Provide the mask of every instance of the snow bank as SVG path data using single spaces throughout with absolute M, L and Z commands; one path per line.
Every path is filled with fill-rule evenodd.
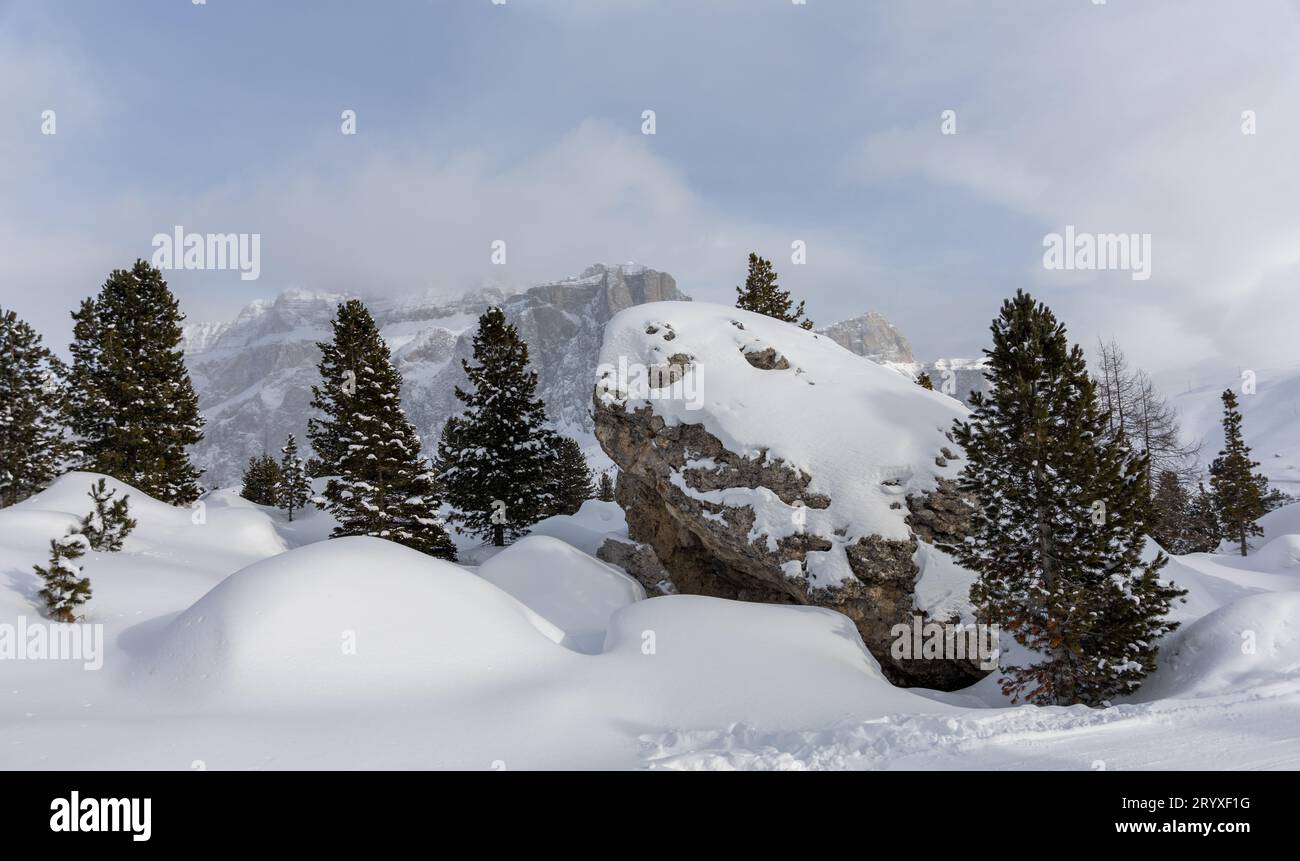
M 585 502 L 575 515 L 557 515 L 543 520 L 531 527 L 530 534 L 553 537 L 578 549 L 590 556 L 594 556 L 607 537 L 627 537 L 627 525 L 623 510 L 615 503 L 592 499 Z
M 1135 699 L 1141 701 L 1169 698 L 1201 697 L 1250 690 L 1256 695 L 1300 692 L 1300 592 L 1280 592 L 1246 596 L 1174 632 L 1162 646 L 1158 670 L 1147 679 Z
M 907 540 L 905 496 L 933 490 L 939 477 L 955 478 L 961 462 L 939 460 L 941 449 L 958 450 L 945 434 L 969 411 L 955 399 L 920 387 L 897 373 L 850 352 L 828 338 L 758 314 L 707 303 L 660 302 L 623 310 L 607 324 L 596 395 L 606 405 L 637 409 L 647 405 L 668 424 L 700 424 L 733 452 L 754 458 L 779 459 L 811 476 L 807 493 L 829 496 L 830 507 L 795 509 L 764 488 L 737 488 L 704 492 L 692 489 L 679 473 L 677 486 L 689 495 L 716 503 L 753 506 L 757 519 L 750 538 L 766 536 L 769 549 L 799 528 L 832 542 L 834 550 L 807 554 L 809 578 L 818 585 L 834 585 L 851 576 L 843 548 L 868 534 Z M 681 355 L 691 361 L 686 377 L 662 388 L 648 388 L 639 369 L 679 365 Z M 693 467 L 709 469 L 710 463 L 689 460 L 682 473 Z
M 463 694 L 481 685 L 501 685 L 547 668 L 568 652 L 555 648 L 565 633 L 489 583 L 457 566 L 380 539 L 352 537 L 314 544 L 273 557 L 231 575 L 162 630 L 151 643 L 135 645 L 143 667 L 135 675 L 168 691 L 232 702 L 296 704 L 325 700 L 348 701 L 357 695 L 386 696 L 458 690 Z
M 564 632 L 563 644 L 579 651 L 594 654 L 601 650 L 610 617 L 617 611 L 645 597 L 644 589 L 635 580 L 566 543 L 547 536 L 527 536 L 488 560 L 477 570 L 480 576 L 514 597 Z

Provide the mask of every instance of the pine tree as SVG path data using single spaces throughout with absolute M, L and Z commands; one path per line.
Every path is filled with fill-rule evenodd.
M 37 575 L 41 577 L 45 584 L 38 594 L 45 601 L 48 618 L 58 622 L 76 622 L 76 608 L 90 599 L 92 595 L 89 579 L 81 576 L 82 567 L 74 562 L 83 556 L 88 546 L 86 537 L 75 530 L 70 530 L 65 536 L 50 541 L 50 561 L 48 567 L 33 566 Z
M 203 420 L 198 411 L 198 402 L 180 350 L 183 315 L 160 272 L 141 259 L 131 269 L 112 272 L 96 298 L 86 300 L 72 316 L 75 322 L 70 383 L 70 422 L 83 454 L 83 468 L 115 477 L 161 500 L 178 505 L 188 504 L 199 496 L 199 471 L 191 465 L 185 448 L 201 441 Z
M 922 371 L 916 379 L 917 384 L 926 389 L 932 391 L 934 388 L 932 379 L 927 372 Z
M 579 510 L 584 502 L 595 497 L 596 493 L 586 459 L 579 444 L 570 437 L 556 435 L 553 439 L 557 456 L 553 471 L 552 502 L 549 514 L 573 515 Z
M 390 352 L 365 305 L 356 299 L 339 304 L 333 326 L 334 341 L 321 344 L 322 358 L 319 368 L 324 386 L 314 388 L 314 403 L 325 415 L 308 423 L 313 445 L 331 476 L 322 495 L 338 524 L 330 537 L 365 535 L 384 538 L 436 557 L 455 560 L 456 550 L 438 514 L 441 504 L 441 488 L 427 460 L 421 454 L 421 442 L 401 405 L 402 377 L 392 364 Z
M 615 502 L 615 490 L 614 483 L 607 471 L 600 474 L 596 498 L 603 502 Z
M 456 388 L 455 395 L 464 405 L 463 413 L 448 420 L 438 446 L 438 471 L 455 510 L 451 518 L 469 532 L 492 540 L 497 547 L 524 533 L 553 506 L 553 465 L 557 457 L 555 435 L 544 429 L 545 415 L 543 402 L 536 397 L 537 373 L 530 369 L 527 345 L 499 307 L 490 308 L 481 316 L 473 342 L 475 364 L 461 360 L 473 391 Z
M 298 453 L 298 446 L 294 435 L 289 433 L 285 446 L 281 448 L 283 457 L 279 466 L 279 478 L 275 489 L 278 506 L 287 512 L 289 522 L 293 521 L 293 511 L 302 509 L 311 497 L 311 485 L 303 462 Z
M 1005 667 L 1004 693 L 1040 704 L 1099 704 L 1134 690 L 1155 664 L 1157 640 L 1177 624 L 1165 621 L 1170 602 L 1183 593 L 1156 576 L 1168 561 L 1162 552 L 1147 564 L 1142 561 L 1149 502 L 1145 458 L 1132 452 L 1123 436 L 1107 439 L 1107 415 L 1101 410 L 1081 350 L 1068 344 L 1065 330 L 1048 308 L 1019 291 L 992 324 L 993 348 L 986 351 L 992 394 L 972 397 L 972 418 L 955 424 L 955 436 L 968 455 L 959 484 L 976 499 L 972 535 L 951 549 L 962 564 L 980 574 L 972 593 L 982 619 L 1002 626 L 1033 654 L 1038 663 Z
M 1217 504 L 1213 496 L 1202 483 L 1198 485 L 1198 493 L 1190 500 L 1187 524 L 1184 534 L 1187 553 L 1196 552 L 1210 553 L 1217 550 L 1224 537 L 1217 513 Z
M 268 454 L 264 453 L 260 456 L 250 458 L 243 475 L 243 481 L 240 496 L 258 505 L 271 506 L 278 506 L 277 487 L 281 479 L 280 465 Z
M 43 489 L 63 471 L 72 452 L 64 433 L 66 392 L 64 383 L 65 369 L 63 363 L 41 343 L 40 335 L 12 311 L 0 310 L 0 508 L 12 505 Z
M 1260 474 L 1251 471 L 1260 464 L 1250 459 L 1251 450 L 1244 442 L 1242 434 L 1242 419 L 1235 394 L 1230 388 L 1223 392 L 1224 415 L 1222 421 L 1226 444 L 1209 468 L 1214 495 L 1218 505 L 1218 519 L 1225 534 L 1239 544 L 1240 554 L 1245 557 L 1248 552 L 1248 536 L 1263 535 L 1263 530 L 1256 522 L 1265 512 L 1261 489 L 1267 480 Z
M 1153 497 L 1153 518 L 1150 537 L 1170 554 L 1181 555 L 1189 552 L 1188 529 L 1191 501 L 1188 493 L 1176 473 L 1171 470 L 1164 470 L 1159 473 Z
M 769 261 L 751 252 L 749 256 L 747 278 L 744 286 L 735 288 L 738 294 L 736 307 L 766 315 L 785 322 L 798 323 L 802 329 L 811 330 L 814 324 L 811 320 L 803 319 L 805 303 L 801 301 L 791 312 L 792 303 L 789 292 L 780 289 L 777 283 L 777 276 Z
M 90 550 L 114 552 L 121 550 L 124 540 L 137 525 L 136 521 L 129 516 L 129 493 L 114 501 L 116 490 L 109 490 L 105 479 L 101 478 L 92 484 L 89 493 L 94 509 L 82 519 L 78 531 L 85 536 Z

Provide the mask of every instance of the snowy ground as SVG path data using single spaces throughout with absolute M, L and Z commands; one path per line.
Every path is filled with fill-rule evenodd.
M 592 501 L 576 517 L 548 520 L 529 538 L 472 566 L 452 565 L 373 538 L 323 541 L 329 518 L 311 511 L 293 523 L 224 491 L 207 496 L 203 522 L 126 488 L 140 526 L 120 554 L 90 554 L 82 560 L 95 589 L 86 620 L 104 625 L 103 667 L 90 672 L 78 661 L 0 659 L 0 769 L 565 768 L 992 768 L 997 769 L 1300 768 L 1300 505 L 1281 509 L 1265 518 L 1266 534 L 1250 557 L 1200 554 L 1178 558 L 1169 573 L 1192 593 L 1178 611 L 1185 624 L 1165 645 L 1161 669 L 1132 701 L 1106 709 L 1009 707 L 990 680 L 952 695 L 894 688 L 884 681 L 847 618 L 820 609 L 745 604 L 693 596 L 645 597 L 637 583 L 589 556 L 604 534 L 626 531 L 617 507 Z M 0 513 L 0 627 L 40 622 L 32 563 L 45 561 L 47 543 L 85 511 L 91 475 L 71 474 L 37 497 Z

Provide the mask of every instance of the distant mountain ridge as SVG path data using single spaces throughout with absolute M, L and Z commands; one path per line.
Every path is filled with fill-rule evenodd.
M 690 299 L 679 291 L 671 275 L 634 264 L 612 265 L 596 264 L 577 276 L 511 294 L 492 288 L 471 291 L 455 299 L 417 294 L 395 297 L 362 297 L 377 322 L 404 379 L 403 402 L 428 451 L 433 451 L 445 420 L 459 409 L 453 388 L 465 382 L 460 360 L 472 356 L 472 338 L 478 317 L 491 305 L 500 304 L 529 345 L 530 359 L 539 376 L 539 394 L 547 405 L 548 417 L 559 430 L 588 439 L 591 433 L 590 398 L 605 323 L 618 311 L 643 302 Z M 231 323 L 192 323 L 183 330 L 186 359 L 207 422 L 205 439 L 194 451 L 195 462 L 207 471 L 203 480 L 208 487 L 237 485 L 248 458 L 268 452 L 276 456 L 287 433 L 295 433 L 304 444 L 312 385 L 317 382 L 318 342 L 328 339 L 337 304 L 350 296 L 293 289 L 273 299 L 250 302 Z

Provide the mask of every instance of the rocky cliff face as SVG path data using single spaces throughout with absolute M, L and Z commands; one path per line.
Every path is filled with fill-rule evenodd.
M 817 331 L 854 353 L 880 363 L 888 362 L 910 364 L 915 362 L 910 343 L 884 316 L 873 310 L 861 316 L 842 321 Z
M 924 371 L 930 376 L 936 389 L 968 404 L 972 392 L 988 394 L 991 388 L 984 374 L 984 359 L 943 358 L 924 362 L 915 359 L 909 342 L 887 319 L 877 312 L 872 311 L 864 315 L 839 322 L 818 331 L 855 354 L 869 359 L 915 379 Z
M 543 285 L 509 296 L 495 290 L 476 291 L 454 298 L 431 296 L 363 297 L 389 345 L 404 380 L 403 401 L 428 450 L 433 451 L 445 420 L 458 408 L 452 389 L 465 380 L 459 360 L 472 356 L 471 341 L 478 316 L 491 304 L 500 304 L 528 342 L 533 364 L 539 374 L 539 390 L 553 424 L 564 432 L 581 436 L 593 432 L 589 401 L 604 324 L 617 312 L 638 303 L 685 299 L 669 274 L 629 264 L 620 266 L 594 265 L 576 278 Z M 304 443 L 312 384 L 317 382 L 318 343 L 330 337 L 330 320 L 343 296 L 296 290 L 250 304 L 233 322 L 186 327 L 186 359 L 207 421 L 205 441 L 194 451 L 208 487 L 237 484 L 247 458 L 267 452 L 275 454 L 291 431 Z
M 959 458 L 945 430 L 964 410 L 952 400 L 924 390 L 894 372 L 830 348 L 825 338 L 766 318 L 719 306 L 668 304 L 621 314 L 608 328 L 602 363 L 677 367 L 645 387 L 608 375 L 597 383 L 594 400 L 596 439 L 620 468 L 616 495 L 626 513 L 632 544 L 610 541 L 600 557 L 623 566 L 652 592 L 674 591 L 753 601 L 824 606 L 848 615 L 888 676 L 897 683 L 951 689 L 966 686 L 983 675 L 970 661 L 895 657 L 893 626 L 928 618 L 914 591 L 926 555 L 919 552 L 919 537 L 945 538 L 960 530 L 963 501 L 950 496 Z M 695 383 L 698 397 L 686 396 Z

